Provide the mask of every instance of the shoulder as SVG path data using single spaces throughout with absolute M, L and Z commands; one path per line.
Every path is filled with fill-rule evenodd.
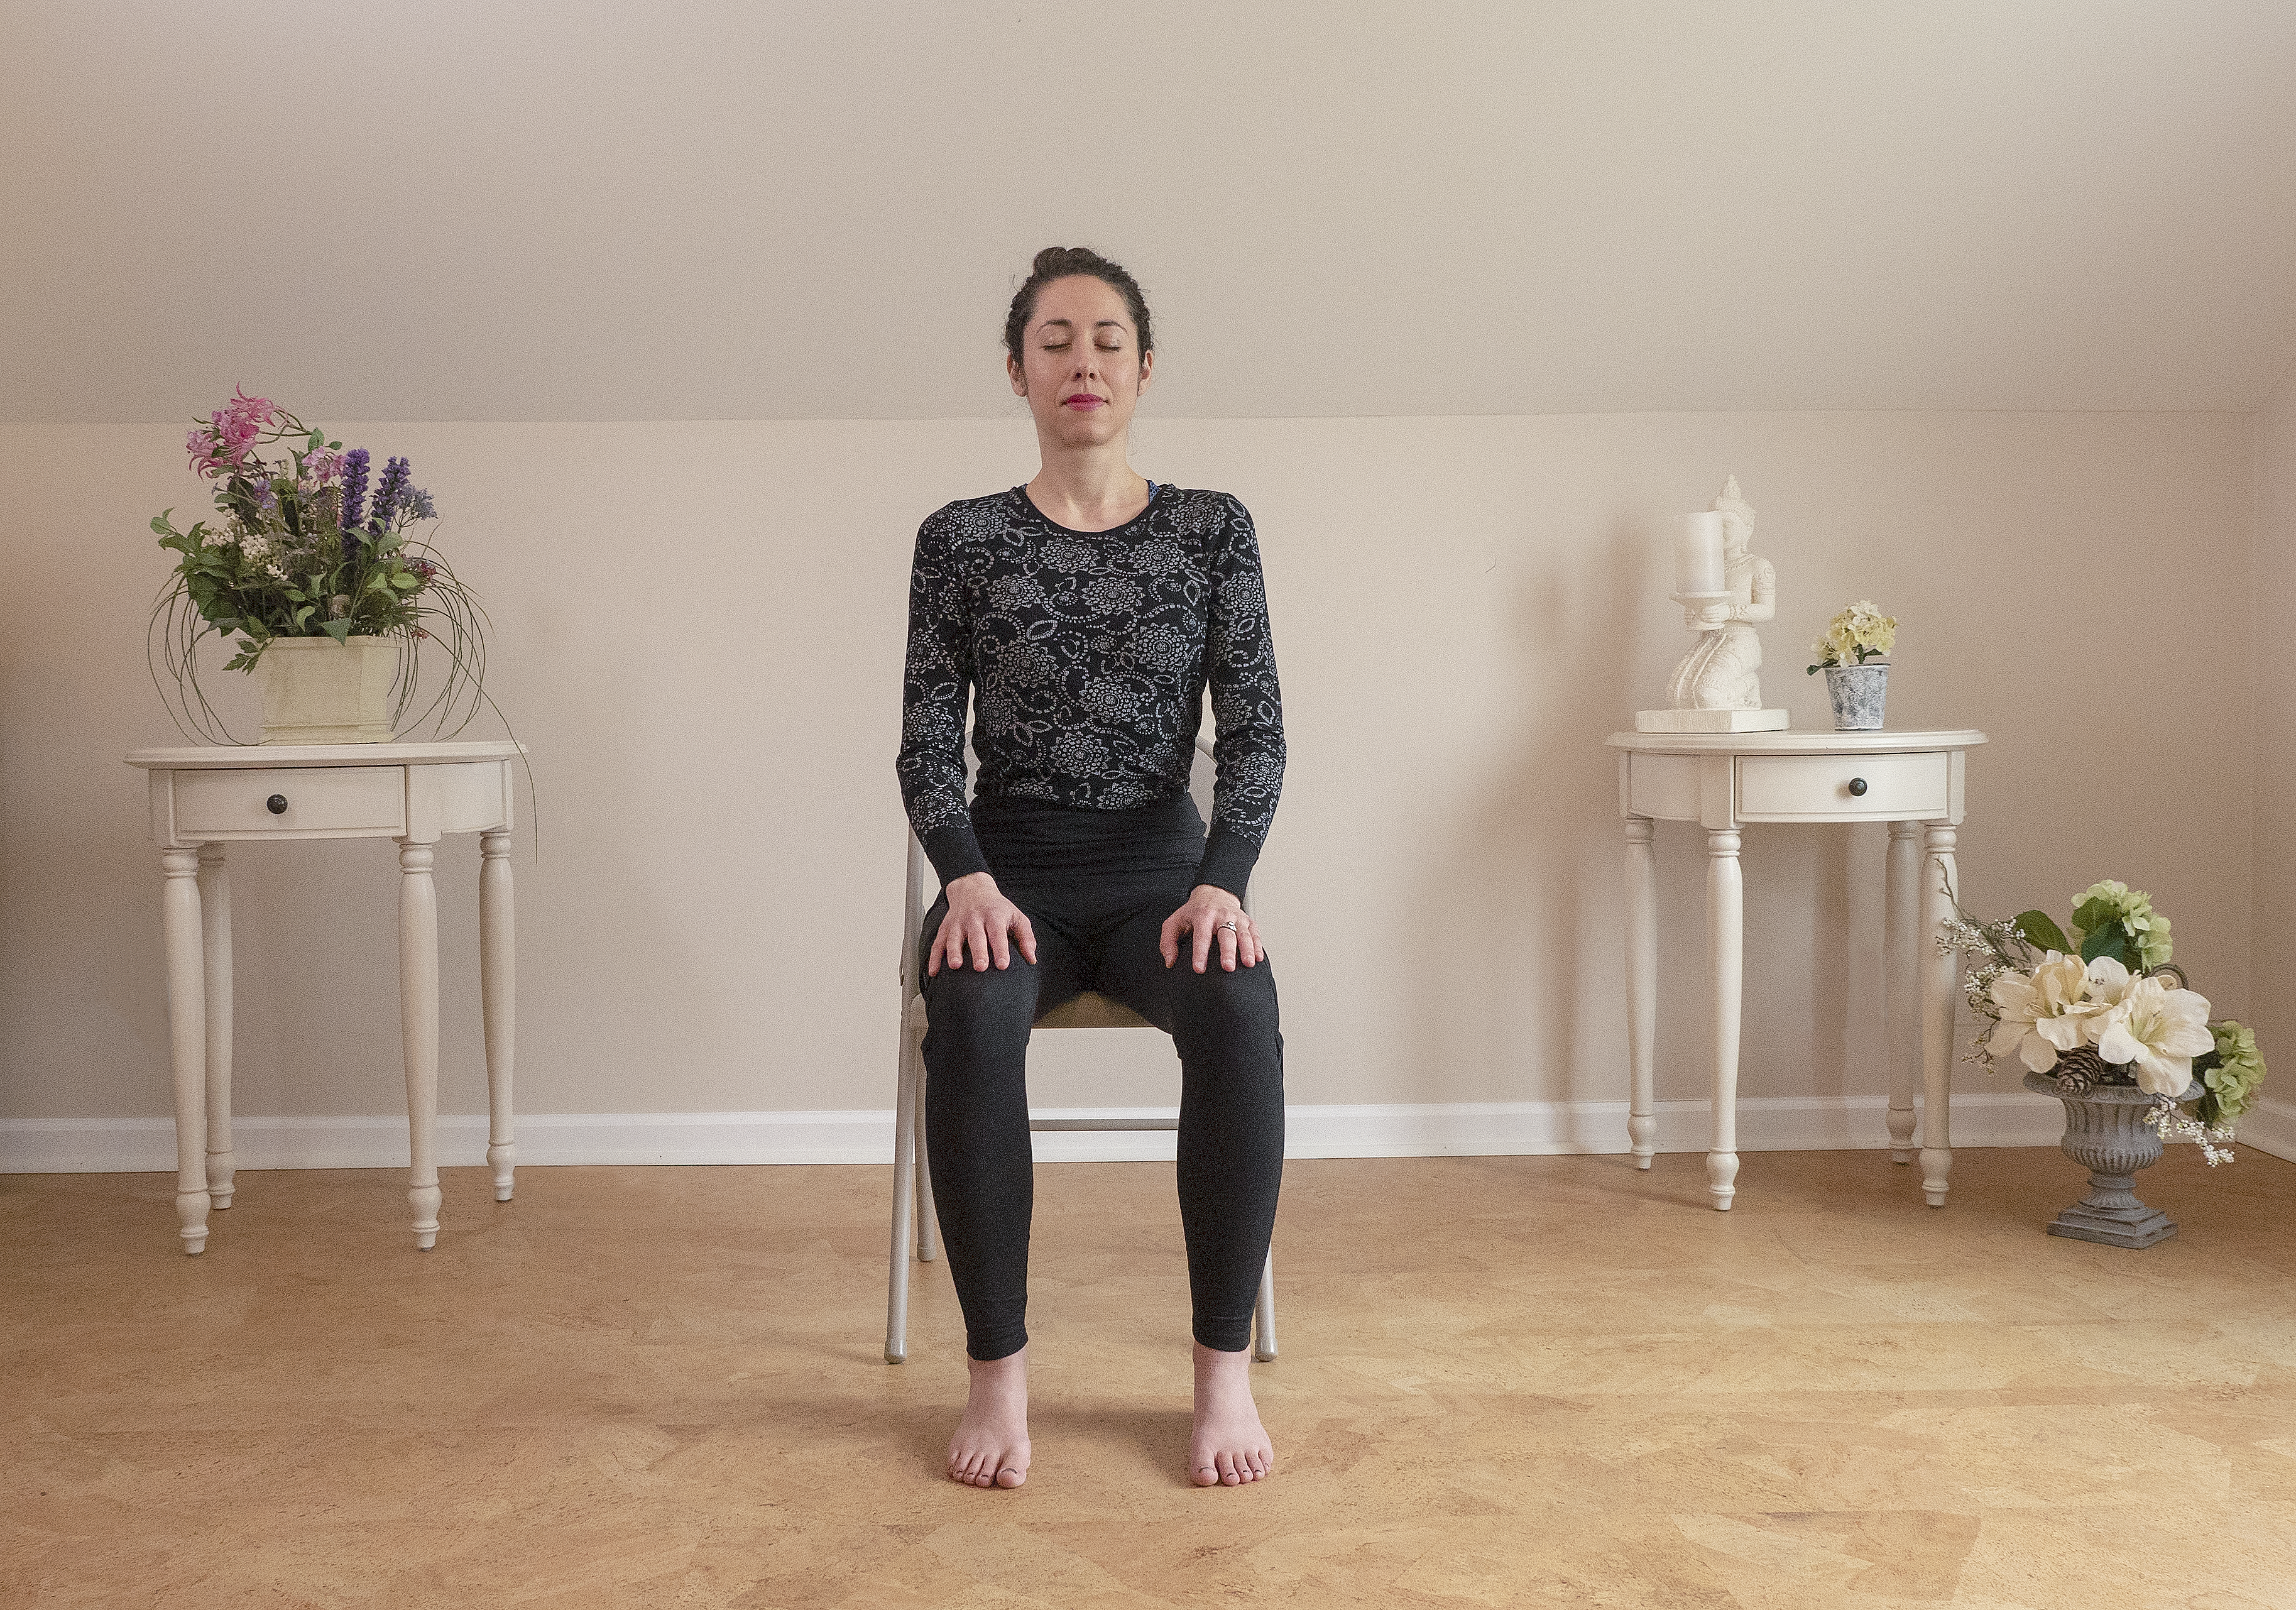
M 1168 530 L 1209 538 L 1218 546 L 1240 538 L 1248 541 L 1253 533 L 1252 517 L 1242 501 L 1232 494 L 1218 490 L 1172 486 L 1162 489 L 1159 498 L 1169 498 L 1168 506 L 1160 513 L 1160 522 Z
M 1004 530 L 1012 517 L 1013 491 L 1006 491 L 951 501 L 925 517 L 918 530 L 919 546 L 957 549 L 977 546 Z

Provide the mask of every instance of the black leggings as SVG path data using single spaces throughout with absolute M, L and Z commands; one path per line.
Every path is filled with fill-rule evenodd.
M 1284 1116 L 1276 992 L 1269 962 L 1224 971 L 1214 945 L 1204 973 L 1194 973 L 1188 935 L 1177 965 L 1167 970 L 1159 949 L 1160 924 L 1187 900 L 1205 837 L 1201 815 L 1186 796 L 1132 809 L 1103 813 L 994 800 L 974 801 L 974 828 L 1001 891 L 1030 918 L 1038 955 L 1031 965 L 1013 942 L 1008 969 L 948 969 L 922 981 L 929 1018 L 924 1114 L 935 1203 L 974 1359 L 998 1359 L 1026 1345 L 1027 1261 L 1034 1194 L 1024 1062 L 1033 1022 L 1086 989 L 1113 998 L 1173 1036 L 1182 1069 L 1177 1179 L 1189 1268 L 1195 1340 L 1227 1352 L 1245 1348 L 1275 1212 L 1283 1160 Z M 947 912 L 945 894 L 926 916 L 917 941 L 922 957 Z

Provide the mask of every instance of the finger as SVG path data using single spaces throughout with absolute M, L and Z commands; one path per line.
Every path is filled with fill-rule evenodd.
M 1176 938 L 1180 915 L 1177 913 L 1166 920 L 1160 930 L 1160 952 L 1168 969 L 1177 962 L 1178 949 Z
M 1259 956 L 1258 937 L 1248 918 L 1240 919 L 1239 959 L 1247 969 L 1256 965 Z
M 1032 925 L 1026 915 L 1016 910 L 1014 926 L 1024 957 L 1032 965 L 1037 961 L 1037 946 Z
M 979 916 L 968 917 L 965 931 L 965 940 L 972 949 L 973 968 L 977 971 L 986 971 L 989 964 L 989 954 L 985 928 Z
M 1210 922 L 1201 916 L 1192 918 L 1193 961 L 1193 970 L 1201 973 L 1206 970 L 1213 931 Z
M 1000 971 L 1008 968 L 1010 964 L 1010 950 L 1009 937 L 1010 917 L 991 924 L 988 930 L 988 938 L 992 950 L 994 964 Z
M 1234 972 L 1239 960 L 1240 939 L 1239 930 L 1224 927 L 1218 931 L 1223 970 Z

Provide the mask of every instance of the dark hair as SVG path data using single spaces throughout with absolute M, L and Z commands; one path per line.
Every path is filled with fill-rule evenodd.
M 1086 247 L 1048 247 L 1035 254 L 1030 275 L 1014 295 L 1005 324 L 1004 344 L 1013 360 L 1022 363 L 1022 344 L 1042 287 L 1054 280 L 1072 275 L 1088 275 L 1100 279 L 1122 294 L 1137 332 L 1140 352 L 1144 355 L 1153 350 L 1149 308 L 1141 288 L 1129 271 Z

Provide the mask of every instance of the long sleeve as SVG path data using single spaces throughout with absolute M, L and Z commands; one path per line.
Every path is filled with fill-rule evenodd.
M 1211 564 L 1206 660 L 1212 712 L 1216 725 L 1214 811 L 1197 881 L 1242 895 L 1272 822 L 1281 788 L 1286 757 L 1280 692 L 1259 551 L 1250 515 L 1238 499 L 1226 497 L 1230 516 Z
M 919 528 L 913 563 L 902 707 L 902 735 L 896 768 L 909 821 L 943 883 L 989 868 L 975 838 L 966 801 L 964 746 L 969 693 L 972 683 L 970 612 L 958 541 L 958 524 L 946 508 L 927 518 Z

